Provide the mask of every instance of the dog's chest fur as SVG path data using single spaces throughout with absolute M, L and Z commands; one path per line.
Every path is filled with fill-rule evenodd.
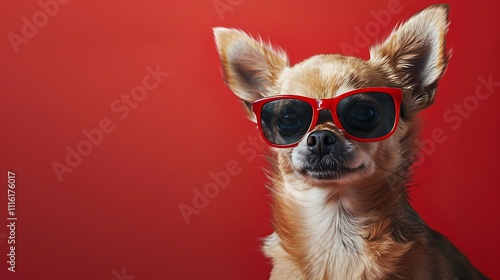
M 270 279 L 366 279 L 377 279 L 382 271 L 378 267 L 373 255 L 369 253 L 369 246 L 364 237 L 366 230 L 366 219 L 352 216 L 348 210 L 350 206 L 344 201 L 337 200 L 332 190 L 317 188 L 309 188 L 297 181 L 285 180 L 273 195 L 279 204 L 275 208 L 275 224 L 276 232 L 267 238 L 264 249 L 266 254 L 273 259 L 274 267 Z

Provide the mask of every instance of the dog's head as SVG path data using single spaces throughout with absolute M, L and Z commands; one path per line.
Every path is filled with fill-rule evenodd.
M 317 100 L 319 107 L 324 100 L 329 102 L 359 89 L 381 87 L 401 89 L 403 102 L 398 113 L 399 123 L 395 122 L 394 130 L 389 137 L 374 141 L 360 141 L 348 136 L 344 127 L 339 127 L 330 108 L 317 110 L 314 125 L 306 128 L 293 144 L 276 148 L 279 168 L 282 173 L 291 174 L 319 185 L 334 185 L 372 178 L 410 165 L 415 153 L 417 132 L 416 113 L 432 104 L 437 85 L 446 68 L 449 56 L 445 48 L 445 37 L 448 27 L 448 5 L 434 5 L 420 12 L 394 30 L 384 42 L 371 48 L 369 60 L 339 55 L 320 55 L 314 56 L 294 66 L 290 66 L 287 55 L 282 51 L 251 37 L 238 29 L 214 28 L 217 46 L 223 67 L 225 80 L 231 89 L 243 102 L 252 121 L 259 122 L 262 130 L 272 129 L 272 121 L 266 120 L 265 114 L 283 115 L 277 123 L 292 132 L 305 125 L 299 126 L 296 117 L 311 109 L 290 105 L 284 110 L 285 102 L 276 102 L 265 109 L 261 116 L 255 116 L 255 101 L 266 97 L 295 94 Z M 387 100 L 375 98 L 362 103 L 362 107 L 350 108 L 356 112 L 354 122 L 378 121 L 387 109 Z M 291 144 L 282 139 L 272 139 L 272 137 L 283 137 L 283 133 L 270 133 L 267 140 L 272 143 Z

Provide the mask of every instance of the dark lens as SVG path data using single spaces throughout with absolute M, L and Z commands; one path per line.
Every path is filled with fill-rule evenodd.
M 279 100 L 271 101 L 263 105 L 261 112 L 261 129 L 269 142 L 279 145 L 286 145 L 298 142 L 307 132 L 312 120 L 313 112 L 312 107 L 307 102 L 294 99 L 281 99 Z
M 394 100 L 390 94 L 379 92 L 367 92 L 353 95 L 344 98 L 337 104 L 337 114 L 342 125 L 347 133 L 358 138 L 370 139 L 382 137 L 390 133 L 394 126 L 396 117 Z
M 348 111 L 345 117 L 345 122 L 351 127 L 355 129 L 360 130 L 369 131 L 377 127 L 380 121 L 380 116 L 376 108 L 372 105 L 363 103 L 355 104 L 352 109 Z

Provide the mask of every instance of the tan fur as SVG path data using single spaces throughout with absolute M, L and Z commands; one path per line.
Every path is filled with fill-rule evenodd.
M 444 73 L 449 58 L 445 46 L 445 37 L 448 27 L 448 6 L 434 5 L 414 16 L 395 30 L 386 41 L 370 50 L 371 59 L 367 61 L 357 58 L 338 55 L 317 55 L 291 67 L 284 53 L 237 30 L 221 28 L 214 29 L 218 49 L 224 70 L 225 79 L 229 86 L 242 100 L 251 113 L 251 102 L 262 97 L 283 94 L 293 94 L 319 98 L 332 98 L 354 89 L 377 86 L 404 88 L 404 99 L 407 109 L 407 117 L 400 121 L 395 134 L 383 141 L 366 143 L 347 140 L 332 122 L 318 124 L 313 130 L 331 130 L 346 145 L 352 148 L 354 156 L 347 163 L 349 168 L 365 167 L 353 173 L 349 173 L 336 180 L 319 180 L 298 171 L 306 153 L 304 139 L 296 147 L 285 149 L 274 149 L 274 172 L 271 186 L 274 232 L 264 243 L 264 253 L 274 261 L 270 279 L 482 279 L 480 274 L 445 238 L 428 228 L 409 205 L 407 189 L 417 149 L 416 145 L 419 129 L 417 113 L 432 103 L 438 82 Z M 251 114 L 249 119 L 256 120 Z

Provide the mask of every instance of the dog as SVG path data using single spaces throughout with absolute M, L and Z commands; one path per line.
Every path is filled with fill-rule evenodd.
M 274 263 L 269 279 L 487 279 L 447 238 L 430 228 L 418 215 L 409 203 L 408 190 L 413 170 L 411 165 L 417 160 L 419 127 L 418 113 L 433 103 L 439 81 L 445 72 L 450 56 L 445 47 L 445 39 L 449 25 L 449 5 L 440 4 L 426 8 L 395 28 L 385 41 L 370 48 L 370 60 L 364 60 L 354 57 L 338 55 L 316 55 L 292 67 L 284 51 L 254 38 L 239 30 L 220 27 L 214 28 L 215 43 L 222 63 L 224 81 L 242 102 L 251 120 L 257 123 L 263 139 L 272 147 L 274 168 L 273 183 L 269 188 L 271 194 L 274 232 L 264 240 L 264 252 Z

